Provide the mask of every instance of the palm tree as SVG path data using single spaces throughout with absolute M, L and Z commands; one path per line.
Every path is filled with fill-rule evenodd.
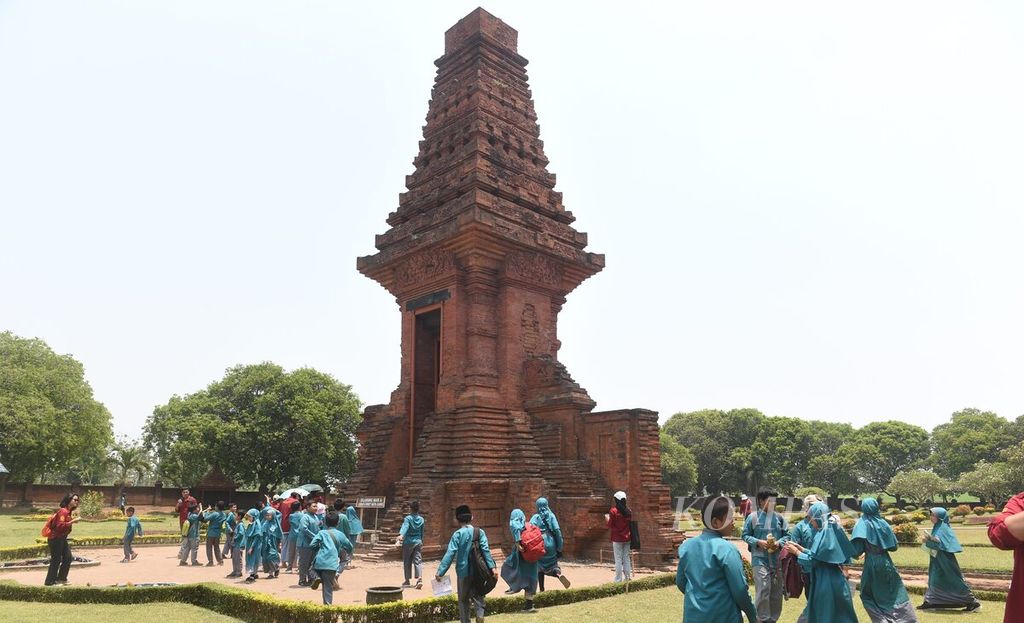
M 124 491 L 129 473 L 134 472 L 136 476 L 136 483 L 151 469 L 151 461 L 147 451 L 144 446 L 137 442 L 129 442 L 123 440 L 113 446 L 110 455 L 110 463 L 117 475 L 116 482 L 119 486 L 117 496 L 114 500 L 119 500 Z

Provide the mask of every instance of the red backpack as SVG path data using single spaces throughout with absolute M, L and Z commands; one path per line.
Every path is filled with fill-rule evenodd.
M 531 523 L 527 523 L 521 534 L 520 543 L 523 548 L 521 554 L 524 560 L 528 562 L 536 562 L 542 558 L 546 552 L 543 536 L 541 530 L 535 525 Z

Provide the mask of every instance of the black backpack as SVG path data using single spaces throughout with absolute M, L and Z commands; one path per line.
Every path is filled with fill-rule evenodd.
M 497 583 L 497 579 L 492 572 L 487 560 L 482 550 L 480 542 L 480 529 L 474 526 L 469 561 L 469 567 L 471 582 L 476 595 L 482 597 L 491 592 L 495 587 Z

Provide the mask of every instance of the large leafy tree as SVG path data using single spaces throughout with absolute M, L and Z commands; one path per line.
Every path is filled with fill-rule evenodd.
M 974 465 L 979 461 L 994 462 L 999 460 L 1001 451 L 1015 444 L 1015 427 L 1007 420 L 992 412 L 969 408 L 953 413 L 949 422 L 935 427 L 932 436 L 932 442 L 934 453 L 934 467 L 937 472 L 947 478 L 956 478 L 961 474 L 972 470 Z
M 689 495 L 693 492 L 696 484 L 696 460 L 690 451 L 671 436 L 663 432 L 660 435 L 660 447 L 662 482 L 669 487 L 673 497 Z
M 859 476 L 859 458 L 857 446 L 848 443 L 839 446 L 834 452 L 821 454 L 810 459 L 804 480 L 805 484 L 821 487 L 830 497 L 838 497 L 844 494 L 855 494 L 864 490 L 865 484 Z
M 346 479 L 354 467 L 356 452 L 355 430 L 360 420 L 361 403 L 351 389 L 327 374 L 306 368 L 288 372 L 271 362 L 230 368 L 222 379 L 191 395 L 173 398 L 165 405 L 156 408 L 146 424 L 145 439 L 157 458 L 159 473 L 181 487 L 193 484 L 212 466 L 217 466 L 239 483 L 247 483 L 265 492 L 276 486 L 297 481 L 331 483 Z
M 83 365 L 69 355 L 58 355 L 43 340 L 22 338 L 4 331 L 0 336 L 0 453 L 0 462 L 8 468 L 11 482 L 29 482 L 46 473 L 53 474 L 74 470 L 84 458 L 102 456 L 112 439 L 111 416 L 107 409 L 93 397 L 93 391 L 85 379 Z M 7 478 L 0 481 L 0 497 L 2 499 Z
M 693 453 L 697 466 L 697 488 L 711 494 L 745 489 L 748 481 L 760 479 L 762 466 L 755 456 L 751 456 L 750 449 L 757 436 L 764 415 L 755 409 L 736 409 L 731 411 L 709 410 L 675 414 L 665 424 L 663 430 Z
M 900 499 L 904 498 L 917 503 L 921 503 L 947 494 L 952 489 L 952 483 L 931 471 L 923 470 L 909 470 L 898 473 L 887 486 L 885 490 L 890 494 Z
M 991 463 L 981 459 L 972 470 L 963 473 L 954 486 L 958 490 L 975 495 L 984 501 L 995 504 L 1006 499 L 1014 492 L 1010 480 L 1011 476 L 1007 464 L 999 462 Z
M 783 417 L 768 417 L 762 421 L 757 437 L 751 447 L 753 455 L 759 457 L 762 462 L 762 471 L 766 484 L 779 489 L 784 493 L 792 493 L 802 481 L 806 473 L 808 461 L 810 457 L 806 450 L 811 444 L 813 438 L 811 428 L 807 421 L 795 418 Z
M 852 444 L 851 452 L 858 457 L 858 470 L 866 481 L 878 488 L 885 487 L 899 472 L 914 468 L 920 462 L 930 455 L 929 438 L 927 431 L 921 427 L 898 421 L 873 422 L 856 431 Z

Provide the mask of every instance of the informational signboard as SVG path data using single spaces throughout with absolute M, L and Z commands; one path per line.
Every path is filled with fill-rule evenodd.
M 355 506 L 359 509 L 360 520 L 364 526 L 364 532 L 356 538 L 358 540 L 368 541 L 375 545 L 379 530 L 379 512 L 385 508 L 386 501 L 386 497 L 382 496 L 366 496 L 357 498 Z M 372 509 L 374 511 L 372 525 L 371 524 L 368 517 L 364 514 L 364 510 Z

